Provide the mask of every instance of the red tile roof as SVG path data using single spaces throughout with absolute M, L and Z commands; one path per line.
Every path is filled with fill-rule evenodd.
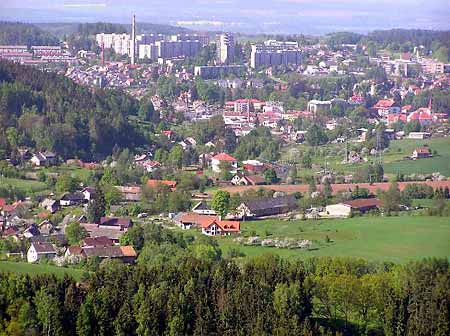
M 425 147 L 420 147 L 422 148 L 416 148 L 415 151 L 416 152 L 419 154 L 430 154 L 430 152 L 429 148 Z
M 378 199 L 374 198 L 368 199 L 357 199 L 355 200 L 342 202 L 342 204 L 344 204 L 349 206 L 352 208 L 356 209 L 372 207 L 380 207 L 381 205 L 381 201 Z
M 237 161 L 237 159 L 236 159 L 230 155 L 225 153 L 221 153 L 216 155 L 211 159 L 214 159 L 220 161 Z
M 159 184 L 162 184 L 167 186 L 171 188 L 175 188 L 177 184 L 177 182 L 175 181 L 165 180 L 161 180 L 149 179 L 147 182 L 147 186 L 154 187 L 155 187 Z
M 387 108 L 392 107 L 395 103 L 396 102 L 392 99 L 381 99 L 383 100 L 379 100 L 374 106 L 374 108 Z
M 239 232 L 240 230 L 240 222 L 238 221 L 232 221 L 225 220 L 221 221 L 216 221 L 217 225 L 224 231 L 229 232 Z

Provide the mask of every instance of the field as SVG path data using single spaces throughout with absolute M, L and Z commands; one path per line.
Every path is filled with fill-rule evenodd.
M 0 261 L 0 272 L 26 273 L 31 275 L 52 274 L 58 277 L 62 278 L 66 274 L 73 277 L 75 280 L 79 281 L 81 278 L 84 271 L 79 269 L 65 268 L 51 265 L 35 264 L 31 264 L 24 262 L 16 262 Z
M 445 137 L 441 138 L 434 138 L 422 140 L 407 139 L 391 141 L 389 148 L 383 155 L 383 167 L 387 175 L 396 175 L 397 173 L 408 174 L 430 174 L 434 172 L 439 172 L 446 176 L 450 176 L 450 137 Z M 349 165 L 345 165 L 341 163 L 344 153 L 344 144 L 328 144 L 330 145 L 321 146 L 318 155 L 312 157 L 312 163 L 324 166 L 326 162 L 328 167 L 336 171 L 346 174 L 351 174 L 358 168 L 368 164 L 366 163 Z M 436 151 L 437 155 L 432 158 L 421 159 L 414 161 L 404 158 L 410 156 L 415 148 L 424 146 L 428 146 L 432 152 Z M 282 160 L 290 162 L 297 162 L 296 150 L 305 151 L 312 148 L 303 144 L 290 147 L 283 149 Z M 315 170 L 302 168 L 298 170 L 299 177 L 311 176 Z M 369 157 L 369 161 L 376 157 Z
M 230 248 L 237 248 L 247 256 L 253 256 L 268 253 L 275 253 L 281 256 L 306 258 L 316 256 L 351 256 L 380 261 L 404 262 L 429 257 L 439 257 L 450 258 L 450 218 L 411 216 L 402 216 L 398 217 L 360 217 L 347 219 L 295 221 L 269 220 L 241 222 L 241 229 L 244 235 L 250 236 L 255 234 L 261 237 L 276 238 L 288 237 L 298 239 L 308 239 L 313 241 L 313 248 L 309 251 L 297 249 L 281 249 L 273 247 L 249 246 L 241 245 L 230 237 L 220 238 L 219 242 L 225 254 Z M 331 241 L 329 244 L 325 242 L 327 235 Z
M 48 190 L 48 186 L 45 183 L 37 181 L 11 178 L 0 177 L 0 186 L 5 186 L 10 185 L 18 189 L 23 192 L 28 194 L 29 192 L 34 193 L 44 192 L 44 191 Z

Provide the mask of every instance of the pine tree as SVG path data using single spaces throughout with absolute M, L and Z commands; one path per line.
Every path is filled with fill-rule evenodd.
M 106 203 L 103 191 L 102 190 L 98 185 L 96 189 L 93 200 L 90 202 L 88 207 L 87 212 L 88 221 L 92 223 L 99 223 L 101 217 L 105 216 L 106 207 Z

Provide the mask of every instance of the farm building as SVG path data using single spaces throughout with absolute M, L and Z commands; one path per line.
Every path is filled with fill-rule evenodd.
M 239 218 L 254 218 L 270 216 L 282 214 L 289 212 L 297 207 L 297 201 L 294 196 L 290 195 L 291 196 L 284 196 L 273 198 L 272 197 L 262 198 L 244 202 L 236 208 L 236 212 Z
M 352 213 L 358 212 L 363 214 L 371 210 L 375 210 L 380 208 L 381 204 L 380 200 L 375 198 L 371 198 L 369 199 L 358 199 L 350 201 L 347 201 L 336 204 L 326 206 L 326 212 L 329 217 L 342 218 L 350 217 Z

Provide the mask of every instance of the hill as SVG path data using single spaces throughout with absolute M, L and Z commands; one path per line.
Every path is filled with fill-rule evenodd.
M 15 22 L 0 22 L 0 45 L 28 45 L 26 46 L 35 45 L 57 45 L 59 42 L 58 38 L 51 33 L 40 28 L 35 25 L 23 23 Z
M 127 115 L 136 114 L 139 106 L 136 100 L 119 91 L 98 89 L 94 91 L 76 84 L 63 76 L 48 72 L 43 72 L 36 69 L 3 61 L 0 65 L 0 157 L 9 156 L 14 153 L 18 146 L 25 146 L 41 150 L 48 150 L 53 151 L 65 158 L 77 157 L 87 159 L 97 156 L 105 156 L 111 153 L 113 146 L 119 143 L 121 147 L 131 147 L 142 143 L 143 139 L 134 127 L 127 122 Z M 7 130 L 12 135 L 7 137 Z

